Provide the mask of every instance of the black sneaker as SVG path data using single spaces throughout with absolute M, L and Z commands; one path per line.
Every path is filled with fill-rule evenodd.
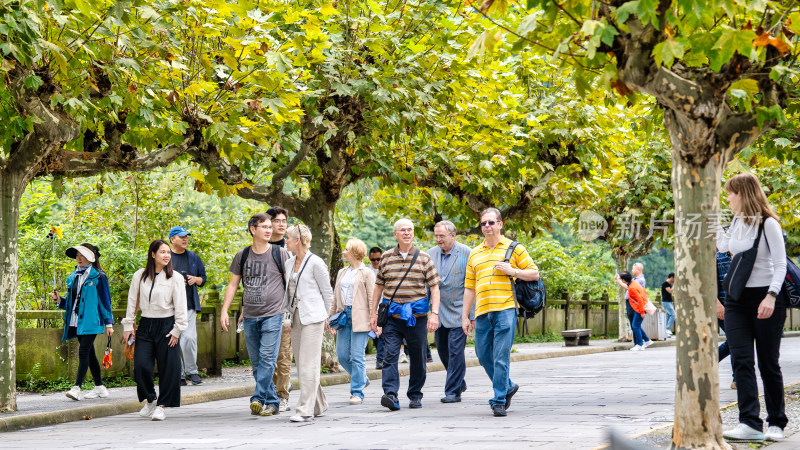
M 180 381 L 180 386 L 187 386 L 187 383 L 185 378 L 181 378 Z
M 384 360 L 377 360 L 376 363 L 376 370 L 380 370 L 382 369 L 384 364 L 383 361 Z
M 422 408 L 422 406 L 421 399 L 411 399 L 409 404 L 409 408 L 414 409 Z
M 511 400 L 515 394 L 516 394 L 519 389 L 519 385 L 515 384 L 511 391 L 508 392 L 505 398 L 506 402 L 505 403 L 504 409 L 506 410 L 510 408 L 511 404 Z
M 392 395 L 388 395 L 384 394 L 381 399 L 381 405 L 387 408 L 392 411 L 396 411 L 400 409 L 399 401 L 396 396 Z
M 507 416 L 506 410 L 503 405 L 499 404 L 496 404 L 492 406 L 493 415 L 496 417 L 503 417 Z
M 191 374 L 188 376 L 191 381 L 193 385 L 198 385 L 203 383 L 203 381 L 199 375 L 200 374 Z

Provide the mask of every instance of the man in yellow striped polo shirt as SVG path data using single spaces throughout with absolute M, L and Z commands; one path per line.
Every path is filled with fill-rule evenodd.
M 499 417 L 506 416 L 506 411 L 510 406 L 512 398 L 520 387 L 510 380 L 510 356 L 514 338 L 517 319 L 516 304 L 513 294 L 510 276 L 527 281 L 535 281 L 539 279 L 538 269 L 522 245 L 517 245 L 508 262 L 503 261 L 512 241 L 501 234 L 503 224 L 500 211 L 495 208 L 488 208 L 481 214 L 480 225 L 486 240 L 471 251 L 468 261 L 465 282 L 465 290 L 462 313 L 462 328 L 469 336 L 474 329 L 475 335 L 475 349 L 480 363 L 493 383 L 494 396 L 489 402 L 494 415 Z M 469 320 L 469 313 L 476 300 L 475 320 Z

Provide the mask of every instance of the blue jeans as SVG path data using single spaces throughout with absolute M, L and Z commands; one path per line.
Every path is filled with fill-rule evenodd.
M 283 314 L 279 314 L 274 316 L 258 318 L 244 318 L 243 323 L 243 329 L 256 385 L 254 393 L 250 401 L 258 401 L 264 405 L 279 407 L 279 400 L 273 378 L 280 346 Z
M 441 326 L 435 331 L 435 337 L 437 349 L 440 359 L 446 370 L 445 395 L 455 397 L 460 397 L 463 390 L 467 387 L 464 379 L 466 371 L 465 358 L 464 354 L 467 337 L 461 328 L 448 328 Z
M 368 338 L 368 332 L 352 332 L 352 323 L 351 306 L 347 306 L 343 312 L 347 318 L 347 324 L 336 332 L 336 349 L 339 362 L 345 370 L 351 377 L 350 390 L 351 395 L 355 395 L 363 399 L 364 397 L 363 390 L 366 385 L 367 381 L 365 361 L 365 351 Z
M 510 356 L 514 338 L 517 320 L 516 311 L 513 307 L 505 310 L 486 313 L 475 318 L 475 349 L 480 363 L 493 383 L 494 397 L 489 400 L 490 405 L 500 404 L 505 405 L 507 393 L 513 389 L 514 384 L 510 379 Z
M 642 327 L 644 319 L 640 313 L 635 312 L 633 318 L 632 324 L 632 328 L 634 340 L 635 345 L 642 345 L 644 341 L 650 341 L 650 338 L 646 334 Z
M 666 326 L 667 330 L 672 331 L 671 329 L 675 321 L 675 317 L 676 317 L 675 313 L 674 304 L 673 302 L 662 302 L 662 305 L 666 311 Z

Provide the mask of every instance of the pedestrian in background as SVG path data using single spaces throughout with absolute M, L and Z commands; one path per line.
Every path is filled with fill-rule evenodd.
M 52 294 L 53 300 L 59 302 L 58 307 L 65 310 L 62 341 L 78 338 L 79 346 L 79 361 L 75 384 L 65 395 L 69 398 L 79 401 L 85 398 L 108 397 L 108 390 L 103 384 L 100 367 L 94 347 L 94 342 L 97 335 L 103 333 L 109 337 L 113 334 L 113 316 L 111 310 L 109 282 L 99 263 L 100 252 L 94 245 L 86 243 L 68 248 L 65 252 L 67 256 L 75 259 L 77 267 L 67 279 L 67 297 L 60 297 L 56 290 Z M 87 370 L 91 371 L 95 387 L 84 394 L 81 389 Z
M 666 324 L 667 338 L 673 335 L 671 329 L 675 321 L 675 311 L 673 297 L 674 273 L 669 273 L 661 287 L 662 305 L 666 312 Z
M 201 309 L 200 297 L 197 288 L 204 285 L 207 277 L 204 265 L 200 257 L 192 251 L 188 250 L 189 238 L 191 234 L 181 226 L 173 226 L 169 232 L 169 238 L 171 245 L 173 270 L 183 275 L 187 299 L 187 328 L 180 336 L 181 360 L 181 386 L 187 386 L 186 377 L 195 385 L 202 384 L 197 364 L 197 339 L 196 318 Z

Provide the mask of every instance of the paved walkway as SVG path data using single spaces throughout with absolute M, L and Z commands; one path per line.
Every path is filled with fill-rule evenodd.
M 438 401 L 443 389 L 444 372 L 429 372 L 422 409 L 390 412 L 379 405 L 380 383 L 375 381 L 366 389 L 366 403 L 355 407 L 348 404 L 348 385 L 327 386 L 325 390 L 330 406 L 328 413 L 311 424 L 291 424 L 287 412 L 275 417 L 250 417 L 246 397 L 196 404 L 168 410 L 166 422 L 145 421 L 133 413 L 36 428 L 0 435 L 3 448 L 78 447 L 98 448 L 105 447 L 143 448 L 158 445 L 174 448 L 237 448 L 285 445 L 294 448 L 329 447 L 364 448 L 442 448 L 457 445 L 479 448 L 535 447 L 540 448 L 591 448 L 606 443 L 606 430 L 611 426 L 628 437 L 672 421 L 675 368 L 675 348 L 669 347 L 652 347 L 644 352 L 617 351 L 559 358 L 514 362 L 511 376 L 521 387 L 506 418 L 493 418 L 487 403 L 490 390 L 489 381 L 480 367 L 470 367 L 467 372 L 468 390 L 459 404 L 445 405 Z M 800 381 L 800 339 L 785 339 L 782 351 L 782 363 L 787 384 Z M 723 387 L 721 391 L 721 405 L 735 401 L 735 391 Z M 722 364 L 721 380 L 730 380 L 730 365 Z M 401 379 L 402 389 L 408 385 L 405 377 Z M 600 350 L 603 344 L 593 342 L 594 348 Z

